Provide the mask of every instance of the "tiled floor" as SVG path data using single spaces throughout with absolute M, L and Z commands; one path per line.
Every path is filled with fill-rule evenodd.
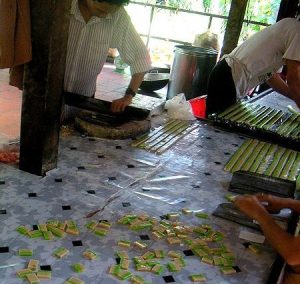
M 9 69 L 2 69 L 0 72 L 0 145 L 7 145 L 11 141 L 17 140 L 19 138 L 21 118 L 20 120 L 22 97 L 22 92 L 16 88 L 11 86 L 8 84 L 9 78 Z M 130 77 L 128 73 L 116 72 L 114 64 L 106 64 L 102 72 L 97 81 L 97 88 L 96 97 L 99 98 L 108 100 L 120 97 L 124 94 L 125 89 L 128 84 Z

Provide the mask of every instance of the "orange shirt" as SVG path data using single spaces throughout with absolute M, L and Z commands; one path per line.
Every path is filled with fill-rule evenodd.
M 30 19 L 30 13 L 29 0 L 0 0 L 0 68 L 9 68 L 23 64 L 31 60 L 32 55 L 31 52 Z

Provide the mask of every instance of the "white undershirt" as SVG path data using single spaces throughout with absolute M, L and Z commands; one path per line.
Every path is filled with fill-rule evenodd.
M 238 99 L 244 97 L 250 89 L 268 80 L 276 72 L 281 68 L 284 63 L 285 59 L 295 60 L 300 62 L 300 22 L 293 18 L 286 18 L 273 25 L 268 27 L 254 35 L 232 51 L 229 55 L 225 55 L 224 58 L 232 70 L 232 74 L 235 85 Z

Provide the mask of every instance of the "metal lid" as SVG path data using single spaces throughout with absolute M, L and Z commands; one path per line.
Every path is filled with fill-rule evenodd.
M 176 45 L 175 48 L 174 52 L 190 55 L 199 56 L 210 56 L 215 57 L 219 54 L 218 53 L 217 51 L 213 49 L 200 47 L 185 45 Z

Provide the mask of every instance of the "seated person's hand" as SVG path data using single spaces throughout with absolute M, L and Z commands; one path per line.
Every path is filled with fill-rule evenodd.
M 237 208 L 251 219 L 258 220 L 260 215 L 264 214 L 268 214 L 266 210 L 259 200 L 258 200 L 256 196 L 252 195 L 242 195 L 244 196 L 239 196 L 235 198 L 234 203 Z
M 264 207 L 266 208 L 269 213 L 273 214 L 277 214 L 279 213 L 281 209 L 285 208 L 284 205 L 284 201 L 287 199 L 282 198 L 267 194 L 263 194 L 262 193 L 255 195 L 258 200 L 263 203 Z
M 111 107 L 111 111 L 115 113 L 119 112 L 123 112 L 128 105 L 131 104 L 132 100 L 132 96 L 130 95 L 125 95 L 123 98 L 117 99 L 113 101 L 112 102 Z

